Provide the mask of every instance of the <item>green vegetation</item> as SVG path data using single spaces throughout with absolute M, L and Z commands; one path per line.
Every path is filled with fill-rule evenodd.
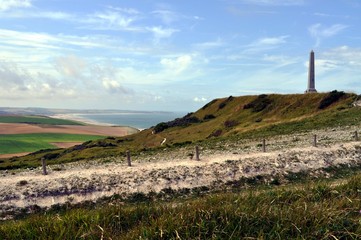
M 189 142 L 203 146 L 208 146 L 221 141 L 241 141 L 249 139 L 263 138 L 286 134 L 299 133 L 315 129 L 332 128 L 340 126 L 360 125 L 361 109 L 352 105 L 358 96 L 354 94 L 342 93 L 341 97 L 333 97 L 339 93 L 332 92 L 330 93 L 298 94 L 282 95 L 275 94 L 255 96 L 230 97 L 221 99 L 215 99 L 196 112 L 190 113 L 185 116 L 166 123 L 161 123 L 154 127 L 129 136 L 111 139 L 98 140 L 75 147 L 64 150 L 57 157 L 53 159 L 52 163 L 66 162 L 124 155 L 126 150 L 130 150 L 134 155 L 142 152 L 157 151 L 166 148 L 175 148 L 185 142 Z M 13 165 L 18 161 L 35 163 L 34 159 L 44 158 L 44 153 L 39 153 L 13 159 Z M 332 103 L 322 109 L 318 108 L 323 101 L 330 102 L 330 97 Z M 167 140 L 165 146 L 159 146 L 165 137 Z
M 179 194 L 165 188 L 159 195 L 152 193 L 148 195 L 137 193 L 127 202 L 115 196 L 107 202 L 95 205 L 86 203 L 72 209 L 70 205 L 60 206 L 55 206 L 45 214 L 34 206 L 33 211 L 40 213 L 17 220 L 12 220 L 0 223 L 0 235 L 2 239 L 245 239 L 357 239 L 361 238 L 360 211 L 360 198 L 361 174 L 347 179 L 341 184 L 337 181 L 322 181 L 276 187 L 263 186 L 235 192 L 222 192 L 197 195 L 195 191 L 189 198 L 166 198 L 170 194 Z M 191 192 L 183 188 L 182 192 Z
M 272 100 L 268 98 L 268 96 L 264 94 L 260 95 L 259 95 L 256 99 L 249 103 L 245 105 L 244 104 L 244 109 L 252 109 L 253 112 L 260 112 L 269 106 L 272 102 Z
M 38 124 L 59 125 L 84 125 L 83 123 L 70 120 L 61 119 L 57 119 L 44 116 L 38 116 L 30 115 L 32 116 L 4 115 L 0 115 L 0 123 L 21 123 Z
M 97 203 L 87 202 L 73 206 L 69 203 L 61 206 L 57 204 L 47 211 L 35 206 L 30 207 L 32 215 L 18 215 L 17 219 L 0 222 L 0 239 L 361 239 L 361 181 L 360 166 L 344 166 L 332 166 L 311 173 L 322 172 L 317 176 L 308 172 L 290 173 L 280 176 L 256 176 L 252 178 L 242 178 L 225 184 L 223 188 L 212 190 L 206 187 L 174 190 L 165 188 L 159 193 L 135 193 L 126 199 L 116 195 L 108 199 L 101 199 Z M 235 143 L 241 140 L 278 136 L 284 134 L 300 133 L 314 129 L 331 128 L 341 126 L 360 125 L 361 109 L 351 105 L 358 97 L 352 94 L 333 92 L 327 93 L 288 95 L 270 95 L 235 97 L 213 100 L 198 111 L 176 120 L 160 125 L 161 131 L 152 132 L 154 128 L 126 137 L 112 137 L 90 141 L 68 149 L 42 150 L 27 156 L 0 161 L 0 169 L 39 166 L 41 157 L 45 157 L 49 164 L 92 159 L 121 155 L 129 148 L 133 154 L 158 152 L 193 144 L 210 145 L 227 141 Z M 161 147 L 160 142 L 167 137 L 167 145 Z M 19 180 L 19 186 L 27 186 L 28 182 Z M 318 179 L 319 175 L 332 177 L 326 180 Z
M 34 133 L 30 134 L 16 134 L 0 135 L 0 154 L 7 154 L 23 152 L 32 152 L 37 151 L 41 149 L 56 148 L 55 146 L 50 143 L 55 142 L 84 142 L 90 140 L 94 140 L 98 139 L 103 138 L 102 136 L 86 135 L 71 134 L 49 133 Z
M 324 97 L 321 101 L 318 108 L 321 109 L 327 108 L 329 106 L 333 103 L 338 101 L 338 100 L 344 96 L 345 96 L 345 93 L 342 91 L 340 91 L 334 90 Z

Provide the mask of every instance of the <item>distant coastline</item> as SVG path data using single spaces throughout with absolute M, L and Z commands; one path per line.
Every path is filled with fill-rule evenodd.
M 185 112 L 150 111 L 141 111 L 119 110 L 99 110 L 95 109 L 89 110 L 63 109 L 32 108 L 18 108 L 0 107 L 0 114 L 36 115 L 41 115 L 56 118 L 76 121 L 91 125 L 112 126 L 119 126 L 130 127 L 142 130 L 149 128 L 156 125 L 161 122 L 165 122 L 173 120 L 176 118 L 182 117 L 187 113 Z
M 71 120 L 87 124 L 92 125 L 112 126 L 114 126 L 114 125 L 109 123 L 105 123 L 99 122 L 80 116 L 79 114 L 75 114 L 72 113 L 68 114 L 60 114 L 50 115 L 47 117 L 62 119 Z

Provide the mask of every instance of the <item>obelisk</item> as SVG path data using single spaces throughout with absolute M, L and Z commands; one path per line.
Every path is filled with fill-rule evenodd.
M 315 69 L 314 58 L 314 54 L 313 49 L 310 53 L 309 65 L 308 74 L 308 87 L 305 93 L 315 93 L 318 91 L 315 88 Z

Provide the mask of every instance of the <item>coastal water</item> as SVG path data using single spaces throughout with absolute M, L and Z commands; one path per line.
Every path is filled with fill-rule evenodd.
M 99 123 L 104 124 L 108 124 L 120 126 L 127 126 L 134 127 L 140 129 L 146 129 L 156 125 L 161 122 L 165 122 L 173 120 L 176 118 L 182 117 L 187 114 L 183 112 L 119 112 L 117 113 L 97 113 L 75 114 L 79 117 L 90 121 Z

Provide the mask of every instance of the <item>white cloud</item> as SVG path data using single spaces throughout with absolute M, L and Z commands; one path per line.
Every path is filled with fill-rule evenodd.
M 330 71 L 334 70 L 338 68 L 340 64 L 340 62 L 334 60 L 324 59 L 316 59 L 315 62 L 315 70 L 317 75 L 321 75 Z
M 173 23 L 174 22 L 178 21 L 180 18 L 180 16 L 176 13 L 172 11 L 166 10 L 156 10 L 158 11 L 153 11 L 152 14 L 153 14 L 157 17 L 161 19 L 164 24 L 169 25 Z
M 99 12 L 91 15 L 83 22 L 86 23 L 91 24 L 90 28 L 101 30 L 113 29 L 114 30 L 130 30 L 130 24 L 136 20 L 136 17 L 132 15 L 130 16 L 126 16 L 119 12 L 110 11 L 106 11 L 104 12 Z
M 355 70 L 360 68 L 353 68 L 356 66 L 361 66 L 361 48 L 353 48 L 346 46 L 341 46 L 330 50 L 322 54 L 323 58 L 330 59 L 341 62 L 344 66 L 349 66 L 351 70 L 352 69 Z
M 277 45 L 282 44 L 286 42 L 285 39 L 289 37 L 287 36 L 281 36 L 279 37 L 264 38 L 258 39 L 256 42 L 252 43 L 257 46 L 270 45 Z
M 170 71 L 176 74 L 179 74 L 184 71 L 189 67 L 192 62 L 192 57 L 189 55 L 184 55 L 175 59 L 165 58 L 161 59 L 160 63 L 169 71 Z
M 287 42 L 286 40 L 289 36 L 283 35 L 285 36 L 271 37 L 261 38 L 257 40 L 246 46 L 245 53 L 251 53 L 256 52 L 273 49 L 278 47 L 281 45 L 286 43 Z
M 0 77 L 1 89 L 10 92 L 15 90 L 19 90 L 23 91 L 27 90 L 27 82 L 31 81 L 31 77 L 30 74 L 23 69 L 18 67 L 16 64 L 6 63 L 2 62 L 1 64 L 0 62 Z
M 66 76 L 79 78 L 83 73 L 87 64 L 84 60 L 74 55 L 67 55 L 69 56 L 64 56 L 56 58 L 55 61 L 55 68 L 62 74 Z
M 165 38 L 168 38 L 172 36 L 173 34 L 174 33 L 179 31 L 179 30 L 171 28 L 164 28 L 160 26 L 156 26 L 154 27 L 148 27 L 147 30 L 152 33 L 153 33 L 154 37 L 154 40 L 157 44 L 161 39 Z
M 195 102 L 205 102 L 208 100 L 206 98 L 202 97 L 196 97 L 192 100 Z
M 71 21 L 77 18 L 73 15 L 68 13 L 58 11 L 54 12 L 50 11 L 39 11 L 36 9 L 32 9 L 32 11 L 20 11 L 22 10 L 4 12 L 4 13 L 0 15 L 0 18 L 27 18 L 33 18 L 37 19 L 41 18 L 55 20 Z
M 261 5 L 266 6 L 270 6 L 268 5 L 275 6 L 289 6 L 298 5 L 302 5 L 306 2 L 303 0 L 241 0 L 241 2 L 249 4 Z
M 311 36 L 316 39 L 316 43 L 315 46 L 318 47 L 323 39 L 326 38 L 332 37 L 332 36 L 336 35 L 349 26 L 341 24 L 335 24 L 329 27 L 325 27 L 321 25 L 323 24 L 318 23 L 316 24 L 314 24 L 309 27 L 308 30 Z
M 269 62 L 276 64 L 276 67 L 281 67 L 297 63 L 298 61 L 298 59 L 287 57 L 289 56 L 277 55 L 270 55 L 266 54 L 263 56 L 263 60 Z
M 194 44 L 194 47 L 198 48 L 196 49 L 205 50 L 215 48 L 221 47 L 224 46 L 225 43 L 219 38 L 218 39 L 214 41 L 210 41 L 196 44 Z
M 102 80 L 103 87 L 109 92 L 112 93 L 128 93 L 128 91 L 124 88 L 123 88 L 119 82 L 115 80 L 110 78 L 104 77 Z
M 32 0 L 1 0 L 0 3 L 0 11 L 4 11 L 8 10 L 12 8 L 19 8 L 30 7 L 32 6 L 31 1 Z

